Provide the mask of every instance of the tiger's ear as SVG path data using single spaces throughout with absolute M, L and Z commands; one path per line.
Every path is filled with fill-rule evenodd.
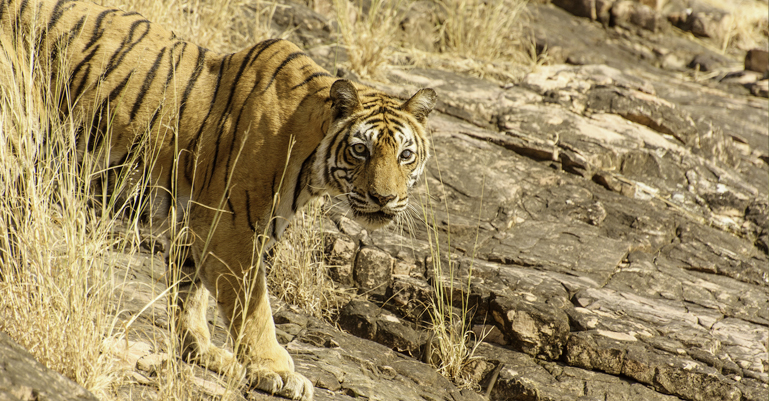
M 360 101 L 358 97 L 358 93 L 353 84 L 347 80 L 341 79 L 334 82 L 330 89 L 330 98 L 332 102 L 332 111 L 334 120 L 347 117 L 358 111 L 362 108 Z
M 436 92 L 430 88 L 426 88 L 420 90 L 401 106 L 401 109 L 411 113 L 420 123 L 424 123 L 427 117 L 436 104 L 437 98 Z

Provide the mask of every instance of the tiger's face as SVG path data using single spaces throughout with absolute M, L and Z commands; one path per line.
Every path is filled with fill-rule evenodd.
M 333 143 L 329 143 L 329 164 L 326 168 L 326 186 L 329 193 L 345 200 L 349 206 L 353 217 L 367 229 L 375 229 L 386 225 L 407 211 L 409 200 L 409 191 L 422 173 L 429 154 L 429 144 L 423 125 L 436 100 L 435 92 L 431 89 L 422 89 L 405 103 L 379 93 L 364 94 L 359 97 L 354 87 L 348 81 L 340 80 L 331 87 L 331 96 L 335 120 L 330 129 L 335 132 Z

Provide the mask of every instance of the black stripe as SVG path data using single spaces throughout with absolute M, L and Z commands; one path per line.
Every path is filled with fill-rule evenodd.
M 88 78 L 90 74 L 91 68 L 90 64 L 86 64 L 86 69 L 83 75 L 83 77 L 79 84 L 75 90 L 71 92 L 71 97 L 75 98 L 79 97 L 84 89 L 84 87 L 88 81 Z M 70 77 L 70 83 L 74 83 L 75 74 L 79 71 L 75 71 Z M 94 55 L 92 54 L 87 57 L 89 59 Z M 98 45 L 97 47 L 96 49 L 98 49 Z M 71 89 L 71 84 L 70 87 Z
M 257 230 L 255 226 L 255 223 L 252 217 L 251 212 L 252 211 L 250 199 L 251 198 L 251 194 L 250 190 L 245 192 L 246 196 L 246 207 L 247 221 L 249 226 L 253 232 L 256 232 Z
M 112 103 L 122 91 L 125 87 L 132 73 L 129 73 L 123 81 L 112 90 L 107 98 L 105 98 L 97 111 L 94 115 L 94 122 L 98 118 L 100 122 L 104 117 L 109 121 L 112 116 L 102 114 L 108 109 L 107 105 Z M 91 136 L 88 143 L 88 151 L 91 152 L 100 145 L 104 135 L 98 135 L 102 124 L 94 125 L 92 122 L 91 131 Z M 110 110 L 114 113 L 116 110 Z
M 18 30 L 22 25 L 22 18 L 26 8 L 28 4 L 28 0 L 23 0 L 20 7 L 18 14 L 16 15 L 15 22 L 11 28 L 11 36 L 14 42 L 17 43 Z
M 300 57 L 308 57 L 302 52 L 295 52 L 288 55 L 283 61 L 276 69 L 273 73 L 271 78 L 267 85 L 262 91 L 263 93 L 270 88 L 277 76 L 284 67 L 290 62 Z
M 307 77 L 304 81 L 298 84 L 291 88 L 291 90 L 297 89 L 298 88 L 309 83 L 310 82 L 320 77 L 331 77 L 330 73 L 324 72 L 316 72 Z
M 98 45 L 87 55 L 73 68 L 69 79 L 73 82 L 82 67 L 86 66 L 90 68 L 89 62 L 95 55 L 98 50 L 99 50 L 101 45 Z M 83 78 L 87 78 L 87 74 L 86 76 Z M 82 82 L 81 85 L 82 87 Z
M 159 117 L 160 119 L 160 117 L 162 113 L 160 112 L 162 107 L 160 104 L 159 106 L 157 106 L 153 112 L 151 119 L 150 117 L 150 122 L 148 126 L 150 130 L 151 131 L 155 125 L 156 122 Z M 166 187 L 169 188 L 171 187 Z
M 84 27 L 85 19 L 86 21 L 86 17 L 85 15 L 80 18 L 72 30 L 69 31 L 69 34 L 65 44 L 63 45 L 67 47 L 70 46 L 73 40 L 80 35 Z
M 248 52 L 243 59 L 237 73 L 234 78 L 230 86 L 230 91 L 227 102 L 217 124 L 217 131 L 219 134 L 217 137 L 212 167 L 210 171 L 210 175 L 205 186 L 206 190 L 208 188 L 215 172 L 222 138 L 224 136 L 223 127 L 227 120 L 227 117 L 231 114 L 233 101 L 235 94 L 239 88 L 239 81 L 243 78 L 243 74 L 251 60 L 258 47 L 254 45 Z M 226 134 L 232 134 L 231 142 L 231 146 L 229 150 L 230 157 L 232 154 L 236 140 L 237 133 L 235 130 Z M 227 159 L 227 171 L 229 171 L 230 158 Z M 242 106 L 240 112 L 242 113 Z
M 142 139 L 137 135 L 132 142 L 132 144 L 128 151 L 126 152 L 120 160 L 110 165 L 110 167 L 119 166 L 125 167 L 124 166 L 130 156 L 133 155 L 137 148 L 142 144 Z
M 201 74 L 203 70 L 207 50 L 196 46 L 198 50 L 198 55 L 195 67 L 192 74 L 188 80 L 186 87 L 181 99 L 179 109 L 179 115 L 178 120 L 183 121 L 182 119 L 187 106 L 187 102 L 194 86 Z M 213 98 L 209 106 L 209 115 L 218 91 L 219 81 L 221 78 L 221 70 L 220 70 Z M 195 142 L 202 132 L 205 119 L 201 124 L 201 126 L 196 136 Z M 182 52 L 186 49 L 187 43 L 185 43 Z M 180 54 L 179 62 L 184 54 Z M 173 141 L 173 135 L 171 140 Z M 169 145 L 173 143 L 171 141 Z M 194 149 L 188 148 L 190 150 Z
M 91 37 L 89 41 L 86 45 L 83 50 L 84 51 L 94 45 L 101 37 L 106 30 L 107 29 L 99 29 L 103 23 L 105 18 L 108 14 L 120 11 L 116 9 L 109 9 L 103 11 L 97 16 L 95 26 Z
M 109 61 L 108 66 L 99 79 L 105 79 L 122 64 L 123 60 L 131 50 L 147 36 L 151 27 L 150 22 L 146 20 L 137 20 L 132 23 L 127 36 L 123 41 L 118 49 L 114 52 Z M 136 41 L 132 41 L 133 38 L 136 31 L 140 25 L 146 26 L 146 30 L 138 37 Z
M 260 57 L 263 52 L 273 45 L 283 41 L 278 39 L 270 39 L 262 42 L 254 46 L 249 52 L 249 55 L 255 49 L 259 49 L 258 51 L 249 62 L 247 66 L 251 66 L 252 63 Z M 234 126 L 232 142 L 231 148 L 234 148 L 237 132 L 239 132 L 239 127 L 244 108 L 241 107 Z M 257 88 L 261 82 L 258 75 L 249 93 L 243 103 L 243 105 L 248 104 L 251 98 L 255 93 Z M 231 151 L 226 164 L 228 172 L 231 162 L 232 152 Z
M 178 69 L 180 64 L 183 59 L 188 43 L 183 41 L 178 41 L 174 43 L 172 50 L 175 49 L 177 45 L 181 44 L 182 46 L 181 52 L 180 52 L 176 61 L 174 64 L 174 70 Z M 208 51 L 202 48 L 198 49 L 204 51 L 202 52 L 206 52 Z
M 214 88 L 214 93 L 209 104 L 209 107 L 205 117 L 201 123 L 198 131 L 193 139 L 190 143 L 188 147 L 189 151 L 195 152 L 195 148 L 199 142 L 201 137 L 204 130 L 207 125 L 208 120 L 215 104 L 216 99 L 218 95 L 223 75 L 224 68 L 226 61 L 231 55 L 227 55 L 220 63 L 220 66 L 215 87 Z M 190 172 L 186 172 L 187 175 Z
M 166 47 L 163 47 L 157 57 L 147 74 L 138 95 L 136 100 L 130 113 L 129 121 L 133 121 L 141 106 L 147 93 L 150 89 L 151 85 L 154 80 L 161 62 L 166 50 Z
M 391 111 L 387 107 L 383 106 L 363 117 L 364 121 L 365 120 L 374 116 L 374 115 L 381 114 L 384 116 L 386 113 L 390 113 Z
M 5 13 L 6 6 L 7 2 L 3 0 L 0 0 L 0 20 L 2 20 L 2 18 Z
M 53 8 L 48 23 L 37 39 L 35 49 L 42 50 L 42 44 L 46 42 L 48 36 L 56 23 L 61 17 L 64 12 L 62 5 L 73 0 L 59 0 Z M 56 54 L 56 47 L 57 41 L 61 40 L 66 34 L 66 31 L 54 41 L 52 52 Z M 39 16 L 43 5 L 43 3 L 38 3 L 38 14 Z M 50 60 L 55 60 L 55 57 L 51 57 Z M 75 6 L 74 4 L 70 8 Z
M 254 46 L 256 48 L 260 48 L 260 49 L 252 60 L 251 60 L 249 65 L 256 61 L 264 51 L 276 44 L 283 41 L 284 40 L 278 39 L 269 39 L 264 41 L 263 41 Z
M 227 203 L 228 207 L 232 213 L 232 219 L 234 223 L 237 219 L 237 215 L 236 215 L 234 207 L 231 200 L 231 196 L 227 198 Z
M 300 171 L 296 181 L 293 195 L 292 206 L 292 212 L 296 212 L 301 205 L 298 205 L 298 199 L 301 193 L 307 186 L 309 182 L 311 177 L 312 171 L 311 171 L 315 156 L 317 148 L 302 162 Z
M 73 0 L 59 0 L 53 8 L 48 24 L 47 23 L 46 33 L 50 31 L 62 16 L 64 12 L 63 5 L 72 1 Z M 72 6 L 75 7 L 74 3 Z
M 100 141 L 97 141 L 97 137 L 99 136 L 102 116 L 102 111 L 106 108 L 107 100 L 105 99 L 102 103 L 94 112 L 91 121 L 90 130 L 85 147 L 88 152 L 93 152 L 96 147 L 96 144 Z
M 404 128 L 404 124 L 400 121 L 396 119 L 391 119 L 390 122 L 390 124 L 401 130 Z

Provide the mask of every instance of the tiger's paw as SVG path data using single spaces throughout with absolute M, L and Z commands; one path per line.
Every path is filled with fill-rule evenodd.
M 251 386 L 274 395 L 278 395 L 286 398 L 304 401 L 312 401 L 314 394 L 314 386 L 306 377 L 298 373 L 288 371 L 276 372 L 262 367 L 248 366 L 247 378 Z

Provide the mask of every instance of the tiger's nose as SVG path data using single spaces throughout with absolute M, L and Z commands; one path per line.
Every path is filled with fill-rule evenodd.
M 379 206 L 384 206 L 391 201 L 396 198 L 396 195 L 392 194 L 384 195 L 371 191 L 369 195 Z

